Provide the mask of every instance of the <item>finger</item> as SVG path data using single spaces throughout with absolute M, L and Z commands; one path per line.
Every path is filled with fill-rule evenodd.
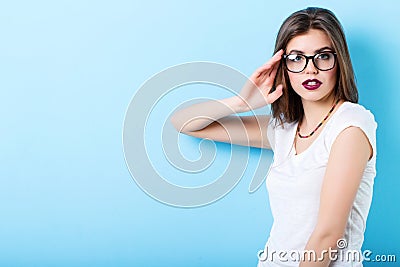
M 273 103 L 274 102 L 281 96 L 282 96 L 283 92 L 283 85 L 281 84 L 277 86 L 274 92 L 268 94 L 268 99 L 267 99 L 269 103 Z
M 274 64 L 269 64 L 269 63 L 262 66 L 257 70 L 257 76 L 255 77 L 259 78 L 261 76 L 266 76 L 264 77 L 271 76 L 271 74 L 274 69 L 278 65 L 279 61 L 277 62 L 272 63 Z
M 276 63 L 270 72 L 269 75 L 270 78 L 274 78 L 276 75 L 277 71 L 279 67 L 278 63 L 277 65 Z
M 275 67 L 280 61 L 282 57 L 283 51 L 284 50 L 279 50 L 272 58 L 263 65 L 257 69 L 257 77 L 258 77 L 263 73 L 266 71 L 270 70 L 270 69 Z
M 278 51 L 265 63 L 267 64 L 274 65 L 275 63 L 280 61 L 282 57 L 283 53 L 283 50 L 282 49 Z
M 267 78 L 270 81 L 275 78 L 277 71 L 279 67 L 279 62 L 276 62 L 272 67 L 272 68 L 266 70 L 259 74 L 257 78 L 260 78 L 260 76 L 264 76 L 262 78 L 262 81 L 263 83 L 267 81 Z
M 265 64 L 263 65 L 256 70 L 257 76 L 257 78 L 267 71 L 268 70 L 270 70 L 272 66 L 269 64 Z

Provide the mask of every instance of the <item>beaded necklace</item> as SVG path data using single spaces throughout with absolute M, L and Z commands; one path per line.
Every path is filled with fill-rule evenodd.
M 310 137 L 320 128 L 330 115 L 338 103 L 340 99 L 338 99 L 334 105 L 332 107 L 328 113 L 325 117 L 317 126 L 309 135 L 304 135 L 304 136 L 300 134 L 300 123 L 298 124 L 297 129 L 297 133 L 300 138 L 308 138 Z

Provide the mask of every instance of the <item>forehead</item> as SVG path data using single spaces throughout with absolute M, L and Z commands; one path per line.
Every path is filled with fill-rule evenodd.
M 312 29 L 307 32 L 303 34 L 296 36 L 290 40 L 288 44 L 286 50 L 288 54 L 290 51 L 295 50 L 300 51 L 306 54 L 312 54 L 316 51 L 324 47 L 328 47 L 332 48 L 332 44 L 328 36 L 324 31 L 316 29 Z

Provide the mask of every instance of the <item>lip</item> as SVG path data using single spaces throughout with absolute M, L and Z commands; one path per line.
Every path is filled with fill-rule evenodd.
M 322 82 L 317 79 L 309 79 L 307 80 L 302 83 L 303 87 L 307 89 L 308 90 L 315 90 L 319 88 L 322 84 Z M 314 84 L 308 84 L 310 83 L 316 83 Z

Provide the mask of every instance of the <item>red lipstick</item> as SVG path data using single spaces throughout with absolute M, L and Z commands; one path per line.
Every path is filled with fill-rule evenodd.
M 303 87 L 307 89 L 308 90 L 315 90 L 319 88 L 322 84 L 322 82 L 317 79 L 309 79 L 307 80 L 302 83 Z

